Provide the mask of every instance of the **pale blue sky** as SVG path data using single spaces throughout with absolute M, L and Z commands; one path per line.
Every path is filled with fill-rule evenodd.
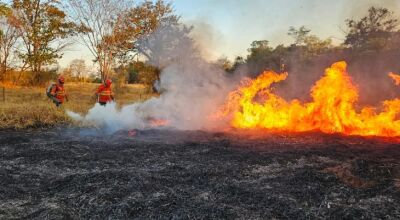
M 245 56 L 251 42 L 255 40 L 269 40 L 273 46 L 280 44 L 290 44 L 292 39 L 286 35 L 290 26 L 298 27 L 304 25 L 314 33 L 322 38 L 332 38 L 334 42 L 338 43 L 343 40 L 345 34 L 340 30 L 345 28 L 344 20 L 347 18 L 357 18 L 365 14 L 367 10 L 370 6 L 384 6 L 395 12 L 398 17 L 400 16 L 400 0 L 176 0 L 172 2 L 177 14 L 181 16 L 183 22 L 194 25 L 194 36 L 204 48 L 204 52 L 210 59 L 214 59 L 223 56 L 233 57 L 239 55 Z M 87 64 L 92 64 L 89 52 L 81 46 L 77 45 L 70 51 L 65 52 L 64 58 L 60 60 L 60 66 L 66 66 L 72 59 L 79 58 L 87 59 Z

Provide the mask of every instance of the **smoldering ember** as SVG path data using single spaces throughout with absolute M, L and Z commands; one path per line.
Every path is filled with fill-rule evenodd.
M 326 2 L 305 0 L 291 1 L 200 1 L 64 0 L 15 0 L 0 2 L 0 208 L 0 219 L 400 219 L 400 2 L 367 0 Z

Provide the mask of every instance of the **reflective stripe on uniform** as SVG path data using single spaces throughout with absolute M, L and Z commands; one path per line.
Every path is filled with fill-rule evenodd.
M 111 91 L 103 91 L 99 93 L 101 94 L 99 95 L 104 96 L 110 96 L 111 95 Z

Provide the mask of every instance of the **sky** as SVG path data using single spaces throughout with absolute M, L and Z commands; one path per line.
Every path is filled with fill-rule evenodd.
M 268 40 L 272 46 L 292 43 L 292 39 L 287 34 L 290 26 L 299 27 L 304 25 L 320 38 L 331 38 L 336 45 L 344 40 L 345 21 L 348 17 L 356 19 L 366 14 L 368 8 L 372 6 L 385 7 L 393 11 L 400 17 L 400 0 L 173 0 L 172 4 L 176 14 L 180 15 L 183 22 L 193 26 L 193 36 L 207 58 L 211 60 L 226 57 L 232 59 L 236 56 L 246 56 L 251 43 L 255 40 Z M 72 59 L 85 59 L 88 66 L 92 64 L 92 58 L 88 50 L 81 45 L 75 45 L 65 52 L 63 57 L 59 62 L 61 67 L 67 66 Z

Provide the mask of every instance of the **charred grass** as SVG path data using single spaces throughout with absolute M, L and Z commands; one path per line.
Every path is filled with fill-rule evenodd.
M 3 158 L 0 162 L 0 218 L 61 219 L 287 219 L 400 219 L 400 203 L 399 172 L 400 146 L 395 142 L 385 139 L 349 137 L 318 134 L 286 135 L 270 135 L 251 137 L 239 134 L 209 133 L 198 131 L 149 130 L 136 132 L 136 136 L 129 136 L 127 130 L 111 135 L 104 135 L 99 130 L 57 128 L 53 130 L 13 131 L 0 131 L 0 145 Z
M 81 113 L 85 113 L 95 104 L 94 92 L 99 84 L 85 83 L 70 83 L 66 85 L 66 89 L 69 95 L 70 99 L 63 107 L 57 108 L 47 97 L 45 93 L 46 88 L 37 88 L 11 87 L 5 89 L 5 101 L 3 100 L 2 89 L 0 86 L 0 129 L 13 129 L 36 128 L 51 127 L 57 125 L 67 125 L 73 123 L 65 113 L 66 109 Z M 147 88 L 141 85 L 128 85 L 122 88 L 115 89 L 117 102 L 120 106 L 131 103 L 145 100 L 155 95 L 148 92 Z

